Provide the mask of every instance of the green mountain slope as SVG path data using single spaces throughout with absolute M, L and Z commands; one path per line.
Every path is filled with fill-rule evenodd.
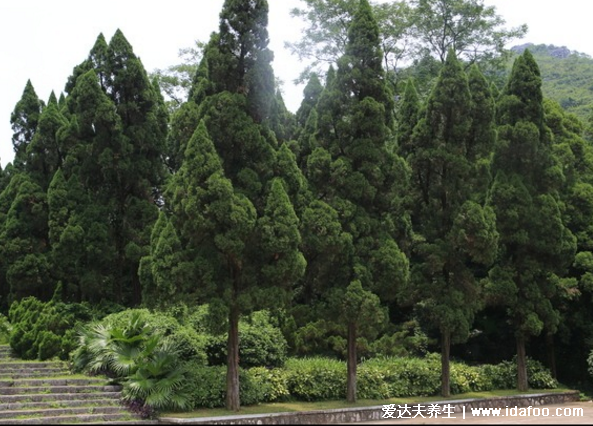
M 525 44 L 511 49 L 517 54 L 521 54 L 527 47 L 534 56 L 540 68 L 543 81 L 543 91 L 545 96 L 555 100 L 567 111 L 575 113 L 581 120 L 586 121 L 590 115 L 593 104 L 593 58 L 586 54 L 570 50 L 566 47 L 560 47 L 552 45 L 543 45 Z

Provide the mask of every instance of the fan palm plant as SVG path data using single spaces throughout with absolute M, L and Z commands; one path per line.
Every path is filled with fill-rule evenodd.
M 129 401 L 142 400 L 147 405 L 155 409 L 189 409 L 190 399 L 183 385 L 184 371 L 180 365 L 176 348 L 166 341 L 161 334 L 154 331 L 139 314 L 133 314 L 123 328 L 111 323 L 96 323 L 78 329 L 80 348 L 74 353 L 72 361 L 75 369 L 96 374 L 104 374 L 117 379 L 124 384 L 124 397 Z

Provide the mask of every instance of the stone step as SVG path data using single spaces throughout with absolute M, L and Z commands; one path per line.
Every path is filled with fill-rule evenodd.
M 28 362 L 16 359 L 16 361 L 0 361 L 0 370 L 17 369 L 33 369 L 35 370 L 43 368 L 52 368 L 67 369 L 67 365 L 63 362 L 57 361 L 30 361 Z
M 137 419 L 139 420 L 118 421 L 115 423 L 118 425 L 151 425 L 162 424 L 157 420 L 145 420 Z M 86 424 L 104 424 L 106 423 L 94 422 L 86 422 Z
M 103 378 L 62 378 L 58 379 L 49 377 L 47 378 L 31 378 L 12 380 L 0 379 L 0 388 L 11 387 L 27 387 L 68 386 L 73 385 L 77 386 L 90 385 L 95 385 L 97 384 L 104 385 L 108 384 L 108 380 Z
M 110 391 L 108 392 L 92 392 L 72 394 L 67 392 L 63 393 L 56 393 L 24 394 L 0 395 L 0 405 L 5 404 L 17 403 L 34 402 L 61 401 L 68 401 L 73 399 L 82 400 L 105 399 L 121 399 L 121 392 L 117 391 Z
M 122 421 L 137 420 L 131 413 L 117 413 L 115 414 L 91 414 L 83 415 L 61 416 L 39 417 L 12 419 L 3 419 L 1 423 L 4 424 L 58 424 L 63 423 L 67 424 L 86 423 L 92 422 L 104 424 L 108 422 L 115 422 L 120 425 Z
M 125 411 L 123 407 L 113 406 L 107 406 L 103 407 L 97 406 L 90 406 L 86 407 L 82 407 L 72 408 L 68 407 L 39 409 L 21 410 L 10 410 L 0 411 L 0 423 L 3 423 L 4 419 L 31 417 L 47 417 L 66 416 L 96 414 L 123 414 L 130 415 L 129 411 Z
M 2 373 L 0 373 L 0 380 L 23 378 L 49 377 L 54 376 L 68 375 L 71 373 L 65 369 L 49 369 L 41 369 L 37 370 L 31 369 L 18 369 L 6 371 L 1 369 Z
M 0 403 L 0 412 L 3 410 L 12 410 L 43 409 L 76 407 L 105 406 L 122 407 L 121 401 L 117 398 L 98 398 L 96 399 L 79 399 L 57 400 L 41 402 L 24 402 Z
M 81 385 L 83 386 L 42 386 L 20 387 L 0 387 L 0 395 L 5 395 L 26 394 L 30 393 L 37 394 L 50 394 L 54 393 L 58 394 L 71 393 L 82 393 L 105 392 L 115 392 L 120 391 L 122 387 L 118 385 L 90 386 Z

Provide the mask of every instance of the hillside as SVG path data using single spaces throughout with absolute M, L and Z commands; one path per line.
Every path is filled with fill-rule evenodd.
M 530 43 L 515 47 L 512 49 L 516 54 L 520 54 L 527 48 L 531 51 L 539 65 L 543 81 L 543 91 L 545 96 L 557 100 L 565 110 L 575 113 L 585 122 L 590 115 L 593 104 L 593 58 L 586 54 L 570 50 L 566 47 L 560 47 L 552 45 L 535 45 Z

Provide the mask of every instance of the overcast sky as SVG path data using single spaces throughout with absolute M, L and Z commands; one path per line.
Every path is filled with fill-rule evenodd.
M 87 57 L 99 33 L 103 33 L 108 42 L 117 28 L 121 29 L 148 71 L 179 63 L 178 49 L 191 46 L 195 40 L 207 40 L 212 31 L 216 31 L 223 0 L 169 0 L 165 1 L 143 0 L 103 0 L 96 2 L 76 0 L 1 0 L 0 5 L 0 97 L 0 159 L 3 167 L 14 158 L 11 140 L 10 115 L 21 96 L 27 80 L 31 80 L 38 96 L 46 102 L 52 89 L 59 96 L 73 68 Z M 593 10 L 593 0 L 484 0 L 485 4 L 496 6 L 498 13 L 506 20 L 509 27 L 527 23 L 530 29 L 527 38 L 516 43 L 527 42 L 553 44 L 570 48 L 593 56 L 593 43 L 590 36 L 590 21 Z M 282 48 L 284 41 L 298 39 L 302 24 L 289 16 L 290 9 L 302 3 L 298 0 L 269 0 L 270 13 L 269 20 L 270 46 L 275 55 L 274 68 L 276 75 L 285 82 L 284 89 L 285 102 L 290 110 L 296 111 L 301 101 L 303 88 L 293 86 L 292 81 L 304 66 Z

